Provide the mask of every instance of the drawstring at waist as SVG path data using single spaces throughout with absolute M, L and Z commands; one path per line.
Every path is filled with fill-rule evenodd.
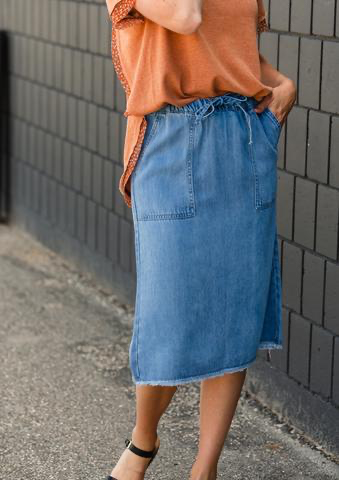
M 195 112 L 199 119 L 203 119 L 207 117 L 214 112 L 216 106 L 227 105 L 231 105 L 240 109 L 244 113 L 246 121 L 248 126 L 249 132 L 249 144 L 252 144 L 252 130 L 250 113 L 243 107 L 242 103 L 252 100 L 245 96 L 240 95 L 235 97 L 227 94 L 226 95 L 214 97 L 215 98 L 202 98 L 198 100 L 202 103 Z M 210 112 L 207 111 L 211 108 Z
M 196 115 L 197 119 L 201 120 L 207 117 L 214 112 L 215 107 L 224 105 L 239 109 L 244 113 L 249 132 L 249 144 L 252 144 L 252 135 L 251 112 L 258 102 L 254 97 L 249 97 L 236 93 L 226 93 L 222 95 L 213 97 L 201 97 L 191 102 L 181 106 L 171 104 L 167 104 L 156 112 L 163 113 L 169 112 L 178 113 L 187 113 Z

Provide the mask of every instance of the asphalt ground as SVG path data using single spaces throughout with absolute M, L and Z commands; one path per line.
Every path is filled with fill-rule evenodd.
M 43 246 L 28 234 L 13 226 L 0 226 L 0 420 L 0 480 L 104 480 L 125 447 L 124 439 L 129 437 L 134 424 L 135 388 L 131 378 L 128 362 L 128 350 L 133 320 L 133 306 L 122 304 L 112 290 L 102 287 L 93 276 L 81 272 L 72 264 Z M 278 418 L 252 398 L 243 390 L 220 461 L 218 479 L 280 479 L 339 479 L 339 459 L 326 454 L 321 446 L 313 443 L 290 425 L 280 423 Z M 180 386 L 159 425 L 161 447 L 145 478 L 149 480 L 188 480 L 198 445 L 199 386 L 198 382 Z

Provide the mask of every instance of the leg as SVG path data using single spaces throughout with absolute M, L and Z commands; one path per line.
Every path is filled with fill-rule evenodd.
M 159 421 L 161 417 L 167 408 L 177 388 L 176 386 L 162 386 L 136 385 L 136 424 L 132 432 L 131 441 L 138 447 L 145 450 L 153 450 L 157 439 L 157 429 Z M 149 463 L 149 459 L 138 456 L 129 450 L 125 449 L 113 470 L 111 475 L 119 480 L 143 480 L 145 469 Z
M 217 477 L 217 464 L 234 415 L 246 375 L 247 369 L 245 370 L 208 379 L 201 382 L 200 403 L 200 434 L 198 454 L 192 468 L 190 480 L 215 480 Z

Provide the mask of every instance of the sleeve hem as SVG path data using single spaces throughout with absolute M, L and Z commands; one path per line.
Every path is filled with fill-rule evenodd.
M 136 23 L 144 23 L 145 20 L 143 15 L 136 11 L 131 12 L 134 8 L 135 0 L 119 0 L 115 5 L 110 15 L 112 22 L 113 27 L 117 29 L 122 29 L 131 26 Z
M 269 26 L 268 24 L 266 15 L 265 15 L 258 17 L 257 30 L 257 31 L 259 34 L 266 31 L 269 31 Z

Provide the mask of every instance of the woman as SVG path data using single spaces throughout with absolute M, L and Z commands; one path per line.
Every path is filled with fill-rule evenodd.
M 161 5 L 155 0 L 106 0 L 112 27 L 112 57 L 116 72 L 126 93 L 127 126 L 124 150 L 124 169 L 118 185 L 126 203 L 132 210 L 135 233 L 137 284 L 134 329 L 129 353 L 132 377 L 136 387 L 136 422 L 131 438 L 108 479 L 141 480 L 161 445 L 156 429 L 179 384 L 201 380 L 200 427 L 199 451 L 191 470 L 190 480 L 216 480 L 218 462 L 239 398 L 248 366 L 255 362 L 257 349 L 282 348 L 281 327 L 281 291 L 276 224 L 277 146 L 282 126 L 294 103 L 296 94 L 293 82 L 273 68 L 258 51 L 257 34 L 267 29 L 263 0 L 162 0 Z

